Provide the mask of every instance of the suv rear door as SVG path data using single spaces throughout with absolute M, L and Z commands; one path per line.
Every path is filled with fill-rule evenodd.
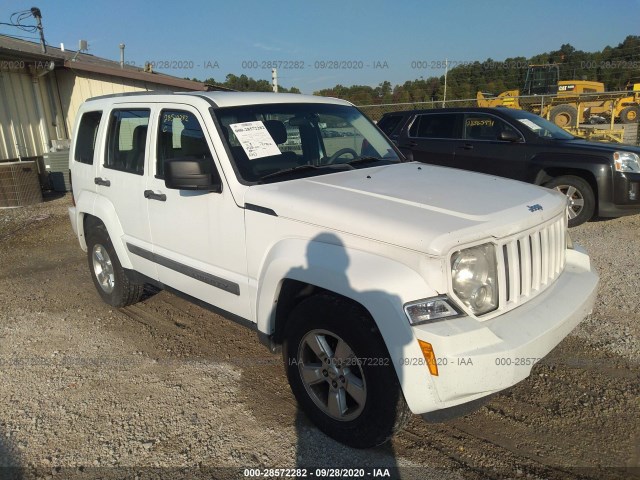
M 75 188 L 74 197 L 78 202 L 83 191 L 96 192 L 96 173 L 97 165 L 101 163 L 100 158 L 100 140 L 103 136 L 105 127 L 105 122 L 101 122 L 104 112 L 100 109 L 84 111 L 81 115 L 77 128 L 76 140 L 70 153 L 70 162 L 72 173 L 72 184 Z
M 113 238 L 119 232 L 112 232 L 111 242 L 121 241 L 129 252 L 134 248 L 151 249 L 151 238 L 146 209 L 146 202 L 144 195 L 146 180 L 144 175 L 147 168 L 148 128 L 151 111 L 149 107 L 136 104 L 118 104 L 110 111 L 104 113 L 108 116 L 107 123 L 107 130 L 102 148 L 102 160 L 98 165 L 95 181 L 97 194 L 112 205 L 104 208 L 113 212 L 122 228 L 122 232 L 120 238 Z M 155 279 L 157 275 L 155 264 L 146 258 L 136 255 L 129 255 L 133 268 L 137 271 Z
M 438 165 L 451 166 L 455 149 L 453 140 L 460 136 L 461 113 L 429 113 L 417 114 L 404 130 L 399 141 L 398 146 L 408 159 Z

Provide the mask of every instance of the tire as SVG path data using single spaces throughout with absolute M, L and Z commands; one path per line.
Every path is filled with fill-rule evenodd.
M 293 309 L 286 327 L 283 349 L 285 368 L 292 391 L 300 407 L 316 426 L 327 435 L 344 444 L 356 448 L 370 448 L 384 443 L 406 424 L 411 415 L 403 395 L 385 344 L 372 319 L 362 307 L 348 300 L 328 294 L 318 294 L 304 300 Z M 302 371 L 308 372 L 304 379 Z M 314 345 L 315 351 L 309 345 Z
M 620 120 L 625 124 L 635 123 L 638 122 L 638 107 L 634 106 L 630 106 L 623 109 L 620 113 Z
M 88 266 L 95 286 L 103 301 L 112 306 L 118 308 L 130 305 L 138 302 L 142 296 L 144 285 L 136 284 L 130 281 L 121 265 L 109 236 L 104 226 L 99 225 L 91 228 L 87 235 L 88 257 Z
M 572 127 L 576 126 L 576 121 L 578 113 L 576 108 L 570 105 L 557 105 L 551 109 L 550 114 L 550 121 L 561 127 Z
M 582 178 L 570 175 L 557 177 L 544 185 L 548 188 L 555 189 L 566 195 L 570 199 L 568 227 L 575 227 L 584 223 L 593 217 L 595 210 L 595 195 L 589 183 Z

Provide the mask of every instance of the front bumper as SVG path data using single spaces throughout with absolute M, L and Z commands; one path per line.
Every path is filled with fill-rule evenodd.
M 604 191 L 602 195 L 598 211 L 598 215 L 602 217 L 616 217 L 640 213 L 640 173 L 625 172 L 625 173 L 615 172 L 613 179 L 613 193 L 609 197 Z M 613 202 L 606 201 L 607 198 L 612 198 Z
M 470 317 L 465 317 L 413 327 L 415 337 L 432 345 L 438 364 L 438 376 L 428 375 L 427 367 L 419 361 L 404 366 L 404 378 L 423 379 L 431 382 L 433 389 L 429 387 L 431 402 L 421 400 L 417 392 L 404 392 L 413 413 L 424 413 L 467 403 L 510 387 L 524 379 L 529 375 L 534 364 L 551 351 L 592 309 L 597 294 L 598 276 L 591 267 L 588 255 L 578 250 L 567 250 L 565 270 L 547 290 L 521 306 L 504 314 L 485 321 L 480 321 Z M 403 389 L 412 388 L 411 384 L 404 382 Z M 434 396 L 440 401 L 434 404 Z

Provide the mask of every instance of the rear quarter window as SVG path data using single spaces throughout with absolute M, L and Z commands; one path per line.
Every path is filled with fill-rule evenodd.
M 102 116 L 102 111 L 93 111 L 84 113 L 81 118 L 76 136 L 76 141 L 74 159 L 78 162 L 90 165 L 93 164 L 97 134 Z

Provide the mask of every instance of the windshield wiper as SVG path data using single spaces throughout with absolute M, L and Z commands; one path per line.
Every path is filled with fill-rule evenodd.
M 369 163 L 384 161 L 389 161 L 395 163 L 397 162 L 397 160 L 389 158 L 381 158 L 369 156 L 364 156 L 355 159 L 345 163 L 348 165 L 352 165 L 351 166 Z
M 268 174 L 264 175 L 259 179 L 258 183 L 262 183 L 263 181 L 283 176 L 289 176 L 289 175 L 312 170 L 321 171 L 325 170 L 332 171 L 336 171 L 351 170 L 354 168 L 347 164 L 335 164 L 315 166 L 315 165 L 306 164 L 295 167 L 282 170 Z
M 291 174 L 295 172 L 301 172 L 310 170 L 314 170 L 320 168 L 316 166 L 307 164 L 308 165 L 302 165 L 291 168 L 286 169 L 271 173 L 260 177 L 260 182 L 267 179 L 276 178 L 282 176 L 286 176 Z

